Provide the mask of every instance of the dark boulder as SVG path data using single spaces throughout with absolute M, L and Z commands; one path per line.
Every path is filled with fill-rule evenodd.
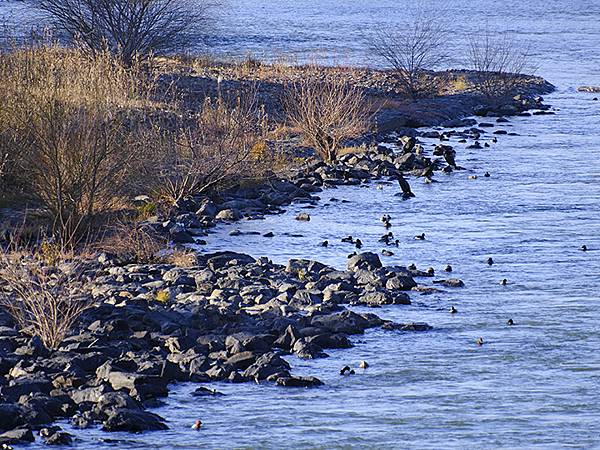
M 110 432 L 118 431 L 137 432 L 160 430 L 165 430 L 169 427 L 164 423 L 164 419 L 158 415 L 146 411 L 127 409 L 118 409 L 110 413 L 108 417 L 103 423 L 102 430 Z
M 304 377 L 289 376 L 287 377 L 278 377 L 276 381 L 276 385 L 287 387 L 311 387 L 318 386 L 324 384 L 318 378 L 310 376 Z
M 250 379 L 262 380 L 274 374 L 281 372 L 287 373 L 290 369 L 290 365 L 277 354 L 273 352 L 269 352 L 258 358 L 257 361 L 247 368 L 242 374 L 245 378 Z

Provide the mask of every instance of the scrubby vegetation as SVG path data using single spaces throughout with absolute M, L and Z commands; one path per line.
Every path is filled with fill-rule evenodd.
M 372 125 L 373 113 L 364 93 L 356 87 L 339 81 L 322 81 L 311 78 L 290 85 L 284 99 L 284 107 L 290 123 L 301 132 L 307 142 L 323 160 L 329 163 L 335 162 L 344 141 L 348 139 L 359 137 L 368 131 Z

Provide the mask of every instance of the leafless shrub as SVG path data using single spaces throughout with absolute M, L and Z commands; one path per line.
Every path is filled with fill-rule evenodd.
M 244 93 L 229 101 L 220 95 L 216 98 L 206 98 L 200 111 L 196 116 L 193 125 L 185 127 L 175 133 L 157 129 L 149 137 L 148 147 L 152 149 L 150 157 L 154 162 L 147 178 L 160 197 L 175 205 L 182 200 L 201 194 L 222 186 L 226 183 L 235 182 L 252 176 L 260 162 L 257 153 L 264 144 L 267 127 L 267 116 L 259 105 L 255 93 Z
M 215 0 L 31 0 L 35 6 L 48 15 L 56 28 L 71 39 L 82 43 L 90 50 L 95 53 L 107 50 L 118 55 L 124 63 L 130 64 L 137 58 L 170 51 L 184 49 L 193 39 L 197 39 L 208 23 L 210 9 L 217 5 Z
M 38 336 L 47 348 L 56 349 L 68 334 L 82 313 L 94 305 L 92 298 L 81 290 L 81 267 L 71 265 L 68 270 L 58 266 L 49 267 L 33 256 L 13 253 L 0 253 L 0 305 L 14 320 L 23 331 L 33 336 Z
M 492 36 L 489 31 L 486 31 L 470 38 L 469 61 L 471 67 L 475 72 L 475 88 L 481 93 L 490 98 L 507 96 L 514 92 L 522 80 L 522 74 L 536 70 L 531 63 L 531 55 L 528 46 L 520 44 L 512 39 L 506 34 L 499 34 Z
M 391 27 L 385 27 L 380 31 L 376 33 L 372 41 L 372 47 L 375 53 L 380 57 L 395 71 L 399 82 L 405 93 L 412 98 L 432 95 L 438 90 L 440 81 L 439 77 L 433 77 L 430 71 L 439 68 L 448 58 L 445 48 L 446 41 L 448 36 L 444 22 L 434 15 L 418 10 L 413 21 L 407 25 Z
M 99 54 L 93 61 L 80 51 L 48 47 L 17 49 L 0 54 L 0 88 L 3 93 L 3 101 L 0 107 L 0 145 L 15 158 L 24 190 L 48 210 L 53 221 L 56 234 L 63 244 L 74 244 L 89 227 L 93 218 L 108 207 L 119 193 L 128 164 L 137 154 L 136 126 L 139 121 L 135 112 L 151 103 L 147 95 L 153 88 L 139 68 L 124 68 L 108 53 Z
M 288 86 L 282 100 L 290 124 L 301 132 L 304 138 L 320 157 L 328 163 L 336 162 L 338 153 L 345 140 L 358 137 L 370 129 L 373 116 L 370 105 L 361 89 L 346 83 L 327 80 L 323 81 L 308 77 L 302 81 Z
M 110 252 L 127 261 L 132 261 L 138 263 L 151 263 L 156 262 L 160 259 L 159 254 L 167 246 L 167 240 L 163 238 L 157 233 L 150 228 L 138 222 L 132 222 L 120 223 L 110 229 L 107 236 L 96 245 L 98 249 Z

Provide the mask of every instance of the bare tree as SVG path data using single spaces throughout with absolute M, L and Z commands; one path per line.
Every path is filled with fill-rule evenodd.
M 152 54 L 184 49 L 193 39 L 198 37 L 208 22 L 210 9 L 216 5 L 215 0 L 29 0 L 42 11 L 47 14 L 57 29 L 71 39 L 82 43 L 93 52 L 108 50 L 119 55 L 124 63 L 129 64 L 137 57 L 143 57 Z
M 475 72 L 474 77 L 476 82 L 475 88 L 488 97 L 503 97 L 514 92 L 522 80 L 524 73 L 532 72 L 536 69 L 531 63 L 531 55 L 528 46 L 515 41 L 506 34 L 499 34 L 492 36 L 488 30 L 470 38 L 469 57 L 469 64 Z
M 362 90 L 347 83 L 336 81 L 322 81 L 309 76 L 304 80 L 288 87 L 283 99 L 283 103 L 289 122 L 301 132 L 307 142 L 325 162 L 330 163 L 337 161 L 339 151 L 344 140 L 355 138 L 368 131 L 372 123 L 373 114 L 371 108 Z
M 417 11 L 414 21 L 404 26 L 385 27 L 376 34 L 372 41 L 372 47 L 375 53 L 380 57 L 394 70 L 405 93 L 411 97 L 417 97 L 429 95 L 437 90 L 438 79 L 432 75 L 430 71 L 437 69 L 447 60 L 448 56 L 445 50 L 445 46 L 448 34 L 444 22 L 437 16 L 420 11 Z
M 9 313 L 23 331 L 33 336 L 38 336 L 47 348 L 56 349 L 68 334 L 79 317 L 82 313 L 93 306 L 94 302 L 90 295 L 81 292 L 81 280 L 82 272 L 80 268 L 76 266 L 70 267 L 70 270 L 62 270 L 57 267 L 50 267 L 30 256 L 22 256 L 17 253 L 1 253 L 0 258 L 0 307 Z

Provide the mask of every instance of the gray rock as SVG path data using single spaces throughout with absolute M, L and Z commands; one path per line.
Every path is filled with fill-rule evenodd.
M 444 286 L 457 288 L 460 287 L 464 287 L 464 283 L 462 280 L 454 278 L 449 278 L 451 279 L 435 280 L 432 282 L 435 284 L 439 284 Z
M 232 209 L 225 209 L 218 212 L 215 217 L 216 220 L 229 221 L 235 221 L 240 219 L 241 218 L 241 214 L 238 210 Z
M 349 271 L 355 271 L 359 269 L 374 270 L 383 266 L 379 258 L 379 256 L 375 253 L 370 252 L 366 252 L 351 257 L 348 261 L 347 266 Z
M 270 352 L 263 355 L 253 364 L 244 371 L 243 374 L 244 378 L 262 380 L 276 373 L 286 373 L 289 371 L 290 367 L 288 363 L 275 353 Z
M 399 275 L 388 279 L 385 285 L 386 289 L 393 290 L 410 290 L 418 285 L 417 284 L 412 277 Z
M 8 445 L 34 442 L 35 440 L 32 432 L 30 428 L 17 428 L 0 434 L 0 444 L 4 445 L 4 444 Z
M 139 432 L 157 430 L 164 430 L 168 429 L 163 418 L 156 414 L 144 411 L 127 409 L 121 409 L 111 412 L 107 419 L 103 423 L 102 430 L 110 432 L 118 431 Z

